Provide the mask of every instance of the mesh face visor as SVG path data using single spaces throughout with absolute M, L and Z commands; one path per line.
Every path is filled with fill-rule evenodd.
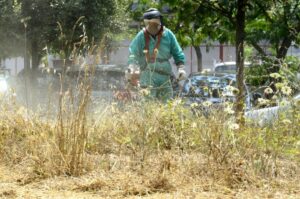
M 148 26 L 150 22 L 151 23 L 154 23 L 158 25 L 161 25 L 161 23 L 160 19 L 156 18 L 152 18 L 154 19 L 144 19 L 145 26 Z

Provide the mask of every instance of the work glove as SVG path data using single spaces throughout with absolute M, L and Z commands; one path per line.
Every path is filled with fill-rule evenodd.
M 126 81 L 130 83 L 130 84 L 134 86 L 138 86 L 139 82 L 139 78 L 140 74 L 139 68 L 136 65 L 130 64 L 125 72 L 125 77 Z
M 184 80 L 188 77 L 187 76 L 185 70 L 184 71 L 185 66 L 184 65 L 180 65 L 178 68 L 178 78 L 177 78 L 179 81 Z
M 126 70 L 125 73 L 125 78 L 127 82 L 130 82 L 132 78 L 132 76 L 134 69 L 134 65 L 130 64 Z

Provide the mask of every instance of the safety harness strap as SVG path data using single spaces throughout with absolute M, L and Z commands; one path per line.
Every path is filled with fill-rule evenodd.
M 145 46 L 144 51 L 146 59 L 147 64 L 148 63 L 152 63 L 155 62 L 157 54 L 158 54 L 158 51 L 160 44 L 161 39 L 163 31 L 163 26 L 162 26 L 157 35 L 157 41 L 153 50 L 152 56 L 150 58 L 149 46 L 150 38 L 150 34 L 145 27 L 144 29 L 143 29 L 145 41 Z

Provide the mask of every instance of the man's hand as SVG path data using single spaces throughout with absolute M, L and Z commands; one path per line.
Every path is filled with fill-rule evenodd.
M 134 65 L 130 64 L 126 70 L 125 73 L 125 77 L 126 81 L 130 83 L 130 84 L 134 86 L 138 86 L 139 80 L 139 72 L 140 72 L 136 65 Z
M 184 80 L 187 78 L 186 71 L 185 73 L 184 67 L 185 69 L 184 65 L 180 65 L 178 69 L 178 79 L 179 81 Z
M 130 64 L 126 70 L 125 73 L 125 78 L 127 82 L 130 82 L 132 78 L 132 76 L 134 69 L 134 65 L 132 65 Z

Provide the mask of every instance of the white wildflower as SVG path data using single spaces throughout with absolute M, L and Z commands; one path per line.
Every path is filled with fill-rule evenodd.
M 299 140 L 296 144 L 299 148 L 300 146 L 300 142 Z
M 271 73 L 270 76 L 271 77 L 275 79 L 277 79 L 281 77 L 282 76 L 278 73 Z
M 293 123 L 289 120 L 287 119 L 283 119 L 285 120 L 282 120 L 282 123 L 286 125 L 291 124 Z
M 234 87 L 229 85 L 230 86 L 226 86 L 222 92 L 222 96 L 226 97 L 229 96 L 233 96 L 234 94 L 235 87 L 234 89 Z
M 118 103 L 115 102 L 111 103 L 111 111 L 112 113 L 116 113 L 117 111 L 117 104 Z
M 206 101 L 201 104 L 205 107 L 208 107 L 212 105 L 212 102 L 208 101 Z
M 235 123 L 230 123 L 229 126 L 230 131 L 231 130 L 235 130 L 239 129 L 239 124 Z
M 235 87 L 229 85 L 225 87 L 225 91 L 226 90 L 233 92 L 235 88 Z
M 150 90 L 148 89 L 142 89 L 139 91 L 141 95 L 146 96 L 148 96 L 150 94 Z
M 261 105 L 268 105 L 270 102 L 271 101 L 263 98 L 258 98 L 258 104 Z
M 285 84 L 281 83 L 276 83 L 275 86 L 277 89 L 281 89 Z
M 223 110 L 227 113 L 230 114 L 234 114 L 235 113 L 233 109 L 231 107 L 227 107 Z
M 281 92 L 285 95 L 287 96 L 291 95 L 292 91 L 292 89 L 288 86 L 284 86 L 281 88 Z
M 175 99 L 173 103 L 174 106 L 178 106 L 178 105 L 182 104 L 182 100 L 180 99 Z
M 272 100 L 276 101 L 278 99 L 277 95 L 273 95 L 272 98 Z
M 272 94 L 273 92 L 272 88 L 268 87 L 264 90 L 265 95 L 266 94 Z
M 25 114 L 27 111 L 25 107 L 22 106 L 20 107 L 19 108 L 16 113 L 16 114 L 21 115 Z
M 194 122 L 191 124 L 191 128 L 196 128 L 197 127 L 197 123 L 195 122 Z
M 261 126 L 264 126 L 265 122 L 265 120 L 264 119 L 260 119 L 258 123 L 260 127 Z
M 191 106 L 191 108 L 195 108 L 199 106 L 199 104 L 197 103 L 193 103 L 189 106 Z
M 211 72 L 211 69 L 203 69 L 201 73 L 207 73 Z
M 278 104 L 281 106 L 286 106 L 290 103 L 286 100 L 283 100 Z

